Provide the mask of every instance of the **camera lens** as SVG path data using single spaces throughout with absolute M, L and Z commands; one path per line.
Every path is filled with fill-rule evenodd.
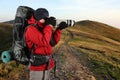
M 67 20 L 67 25 L 69 26 L 73 26 L 75 23 L 75 21 L 73 20 Z

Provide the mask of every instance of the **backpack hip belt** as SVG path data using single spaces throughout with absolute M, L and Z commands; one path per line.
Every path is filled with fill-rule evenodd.
M 45 55 L 32 54 L 31 53 L 31 57 L 30 62 L 32 66 L 39 66 L 45 64 L 47 64 L 47 68 L 48 67 L 50 63 L 50 59 L 52 58 L 52 55 L 47 56 Z

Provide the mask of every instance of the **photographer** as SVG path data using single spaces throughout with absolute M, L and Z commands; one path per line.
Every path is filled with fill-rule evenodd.
M 55 66 L 54 61 L 54 59 L 52 57 L 52 46 L 56 45 L 59 42 L 61 34 L 62 29 L 66 28 L 67 26 L 68 25 L 64 22 L 61 22 L 59 25 L 59 26 L 53 34 L 53 28 L 56 24 L 56 19 L 53 17 L 49 17 L 49 12 L 44 8 L 38 8 L 34 13 L 34 17 L 32 17 L 29 21 L 28 20 L 29 24 L 33 24 L 35 25 L 30 25 L 27 29 L 25 35 L 26 42 L 28 47 L 31 51 L 32 52 L 31 55 L 31 59 L 30 63 L 31 61 L 30 68 L 30 80 L 50 80 L 50 70 Z

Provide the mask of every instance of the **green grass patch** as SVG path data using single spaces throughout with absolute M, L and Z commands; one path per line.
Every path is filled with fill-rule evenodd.
M 96 74 L 102 77 L 103 80 L 111 80 L 109 79 L 113 80 L 112 79 L 116 80 L 120 80 L 120 75 L 119 77 L 120 72 L 120 68 L 116 67 L 105 62 L 91 59 L 91 63 L 92 65 L 91 70 Z
M 96 75 L 97 80 L 120 80 L 120 75 L 119 77 L 120 71 L 120 67 L 119 67 L 120 65 L 119 54 L 111 51 L 111 53 L 104 53 L 93 50 L 83 48 L 79 48 L 77 47 L 76 49 L 84 54 L 88 60 L 87 60 L 86 64 L 87 62 L 86 66 L 88 66 L 90 70 L 95 74 L 93 75 Z M 74 46 L 73 44 L 72 46 Z

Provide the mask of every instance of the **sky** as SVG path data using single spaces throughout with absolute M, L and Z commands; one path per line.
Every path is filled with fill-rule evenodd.
M 41 8 L 45 8 L 49 11 L 50 15 L 56 17 L 58 19 L 71 19 L 76 21 L 89 20 L 101 22 L 115 27 L 120 28 L 120 0 L 0 0 L 0 22 L 8 21 L 9 20 L 13 20 L 15 18 L 16 10 L 18 7 L 19 6 L 28 6 L 34 9 Z

